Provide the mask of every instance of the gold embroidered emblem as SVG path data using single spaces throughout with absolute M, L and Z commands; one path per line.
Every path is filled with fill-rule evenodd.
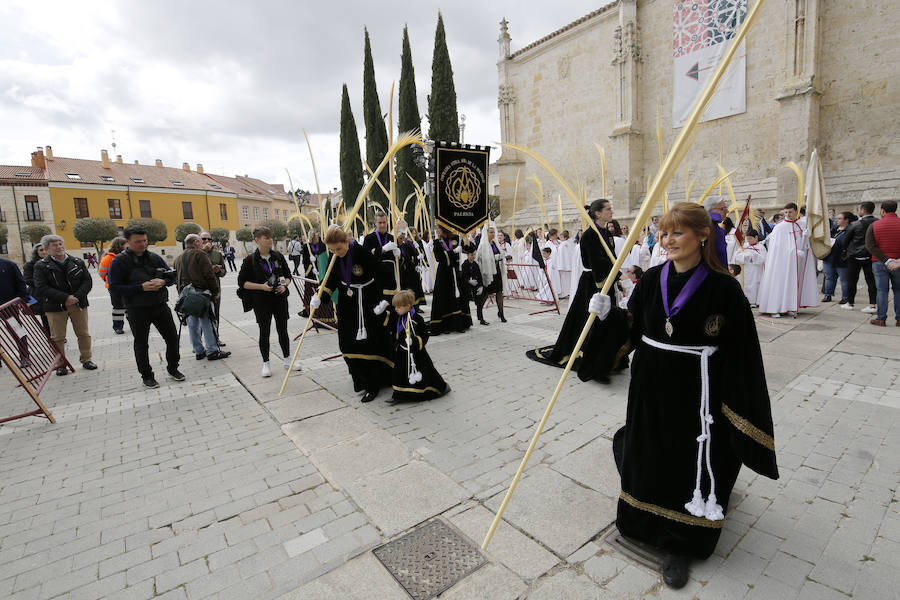
M 363 275 L 363 267 L 360 265 L 356 264 L 352 266 L 352 273 L 353 275 L 358 277 Z
M 709 337 L 717 337 L 720 333 L 725 321 L 724 316 L 720 314 L 713 314 L 707 318 L 704 324 L 704 333 Z

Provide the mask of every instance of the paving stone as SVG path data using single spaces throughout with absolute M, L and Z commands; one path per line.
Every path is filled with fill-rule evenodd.
M 570 570 L 564 570 L 542 579 L 534 584 L 531 591 L 528 595 L 528 600 L 618 600 L 619 596 L 612 592 L 596 586 L 594 582 L 586 576 L 578 574 Z
M 314 452 L 314 460 L 325 475 L 342 486 L 348 486 L 361 479 L 386 472 L 406 464 L 410 461 L 410 452 L 407 446 L 388 433 L 381 431 L 372 431 L 353 439 Z
M 328 541 L 329 539 L 321 528 L 317 528 L 296 538 L 284 542 L 284 548 L 288 556 L 292 558 L 308 551 Z
M 351 408 L 343 408 L 300 421 L 290 423 L 282 426 L 284 433 L 290 437 L 298 447 L 307 452 L 312 452 L 350 439 L 354 439 L 368 432 L 376 430 L 376 426 L 359 412 Z
M 336 569 L 282 596 L 278 600 L 321 600 L 325 598 L 340 598 L 344 600 L 368 600 L 375 598 L 382 600 L 408 600 L 409 596 L 405 592 L 371 552 L 367 552 Z
M 290 395 L 267 402 L 266 406 L 280 423 L 284 424 L 329 412 L 346 406 L 346 404 L 332 394 L 324 390 L 316 390 L 303 393 L 294 392 Z
M 597 438 L 553 464 L 552 468 L 564 475 L 608 497 L 617 499 L 620 491 L 620 477 L 616 468 L 612 453 L 612 442 L 604 438 Z
M 505 519 L 560 555 L 567 556 L 592 538 L 614 520 L 616 503 L 613 499 L 581 486 L 560 474 L 544 466 L 538 466 L 528 471 L 519 484 L 515 493 L 504 514 Z M 489 509 L 496 511 L 502 501 L 503 494 L 498 494 L 487 503 Z M 547 494 L 547 490 L 553 490 L 552 494 Z
M 487 564 L 466 577 L 449 589 L 441 594 L 441 600 L 480 600 L 486 598 L 493 600 L 516 600 L 526 589 L 525 583 L 510 570 L 500 565 L 494 564 Z

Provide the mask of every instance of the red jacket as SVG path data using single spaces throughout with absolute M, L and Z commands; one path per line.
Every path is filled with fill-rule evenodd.
M 872 262 L 884 262 L 888 259 L 900 259 L 900 220 L 896 213 L 889 213 L 885 212 L 884 217 L 872 224 L 867 232 L 866 243 L 867 248 L 872 255 Z

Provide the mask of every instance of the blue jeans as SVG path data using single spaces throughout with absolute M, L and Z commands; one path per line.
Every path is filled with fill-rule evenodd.
M 190 340 L 195 354 L 199 354 L 204 353 L 209 354 L 218 351 L 218 347 L 216 338 L 211 321 L 209 317 L 199 317 L 187 316 L 187 323 Z
M 900 269 L 892 271 L 879 261 L 873 263 L 873 273 L 876 281 L 877 293 L 876 299 L 877 309 L 877 313 L 876 318 L 880 320 L 886 320 L 890 288 L 893 288 L 894 298 L 894 318 L 900 320 Z
M 846 267 L 835 267 L 830 261 L 823 262 L 824 271 L 823 294 L 827 296 L 833 296 L 835 291 L 838 279 L 840 279 L 841 287 L 841 299 L 846 299 L 848 291 L 848 272 Z

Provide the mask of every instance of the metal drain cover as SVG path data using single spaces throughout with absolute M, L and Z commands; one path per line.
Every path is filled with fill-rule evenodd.
M 373 553 L 409 595 L 413 600 L 428 600 L 441 593 L 485 564 L 487 560 L 476 546 L 443 521 L 436 519 L 395 540 L 376 548 Z
M 665 556 L 658 550 L 635 540 L 629 539 L 622 535 L 614 525 L 604 537 L 603 540 L 617 551 L 623 554 L 632 560 L 650 569 L 656 573 L 661 573 Z

